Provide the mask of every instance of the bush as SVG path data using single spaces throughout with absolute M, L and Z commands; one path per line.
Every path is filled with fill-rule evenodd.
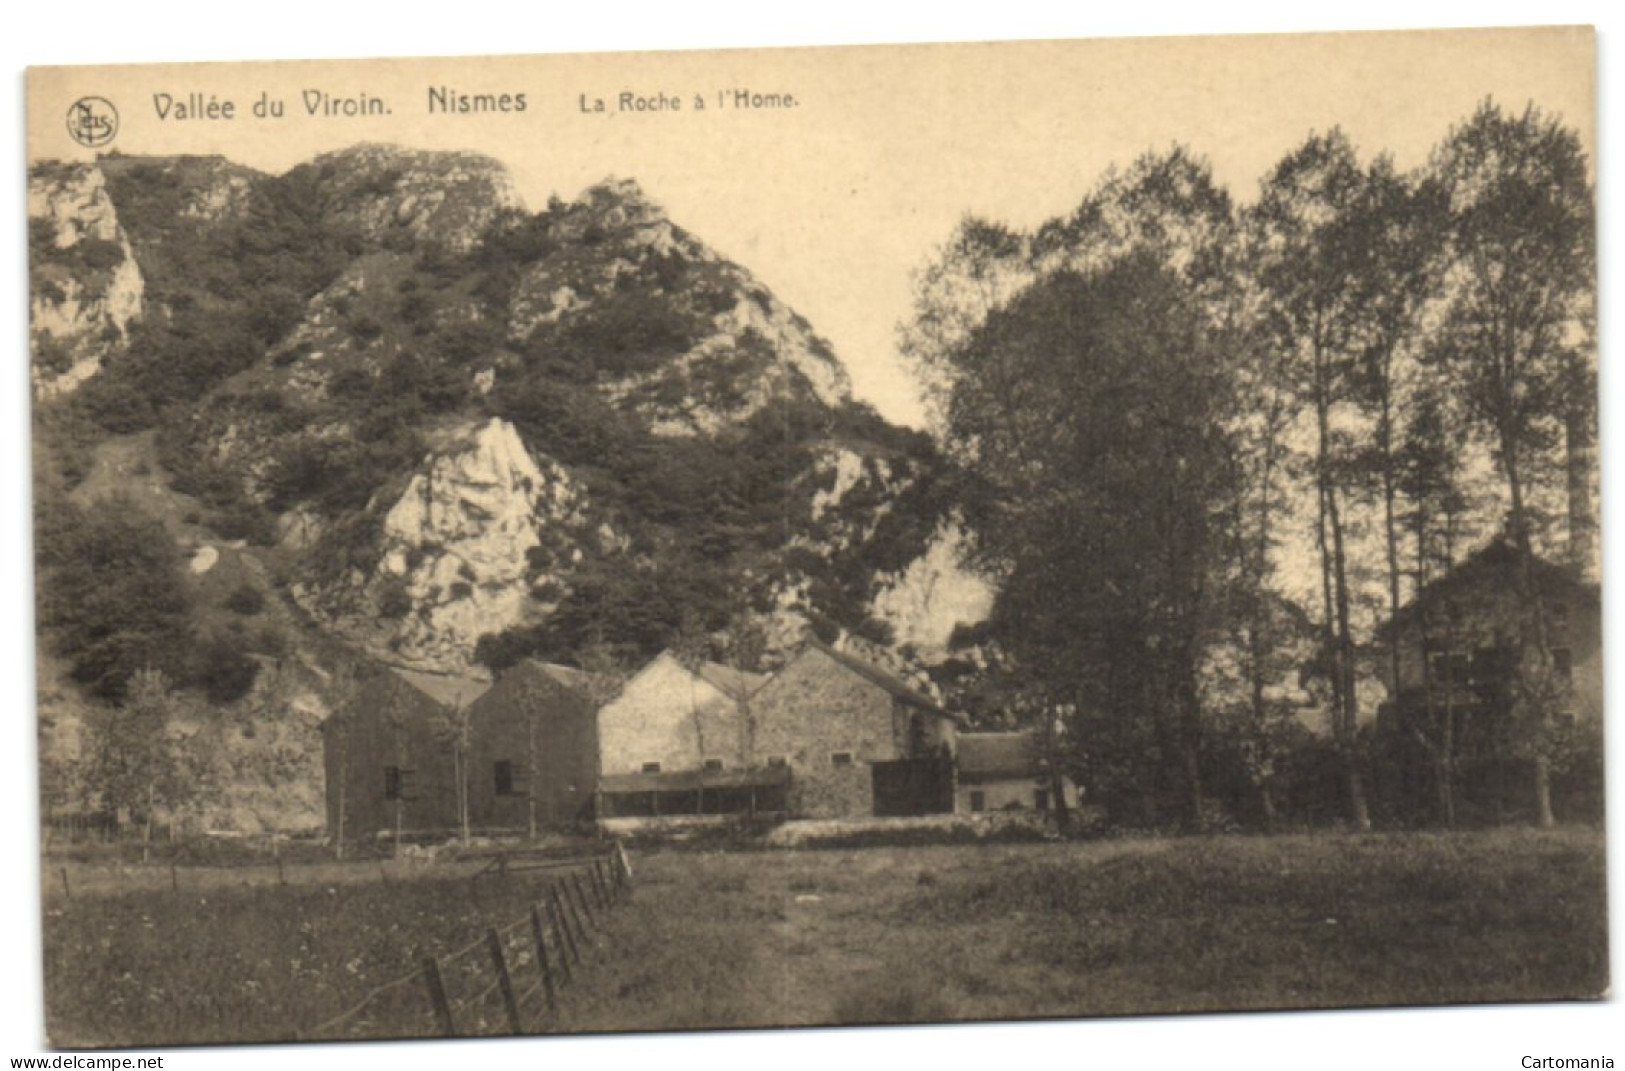
M 264 594 L 258 589 L 246 583 L 236 588 L 226 599 L 224 603 L 225 607 L 235 613 L 246 616 L 257 615 L 263 611 L 265 604 Z
M 413 603 L 404 580 L 397 577 L 389 577 L 379 583 L 377 598 L 379 615 L 385 619 L 398 620 L 411 611 Z
M 252 689 L 259 667 L 258 663 L 243 652 L 241 643 L 228 636 L 213 633 L 196 644 L 188 683 L 201 688 L 212 703 L 228 703 L 240 699 Z

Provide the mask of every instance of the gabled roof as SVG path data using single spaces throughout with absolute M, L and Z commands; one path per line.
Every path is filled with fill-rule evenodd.
M 342 698 L 322 723 L 324 729 L 357 718 L 382 717 L 397 724 L 436 727 L 450 712 L 466 710 L 491 684 L 476 678 L 424 672 L 371 663 L 356 680 L 354 690 Z
M 539 679 L 580 697 L 586 697 L 592 677 L 584 671 L 571 667 L 525 658 L 503 671 L 496 682 L 480 696 L 499 697 L 512 692 L 513 688 L 501 687 L 504 683 L 520 678 Z
M 885 690 L 898 700 L 942 717 L 958 721 L 955 717 L 944 709 L 935 701 L 912 687 L 891 673 L 867 661 L 849 653 L 840 651 L 816 639 L 809 639 L 808 649 L 818 650 L 845 668 Z
M 629 678 L 628 685 L 665 664 L 671 665 L 711 686 L 730 699 L 738 700 L 746 697 L 762 686 L 768 680 L 765 676 L 738 670 L 710 661 L 701 663 L 697 670 L 691 670 L 668 648 L 663 651 Z
M 745 698 L 761 687 L 768 680 L 765 675 L 748 672 L 713 662 L 703 662 L 696 672 L 698 676 L 732 698 L 737 699 Z
M 1014 732 L 962 733 L 957 738 L 957 768 L 961 774 L 978 776 L 984 778 L 1029 778 L 1037 775 L 1042 768 L 1037 736 L 1032 731 Z
M 470 704 L 491 687 L 491 681 L 473 677 L 448 674 L 440 674 L 397 667 L 389 667 L 392 673 L 442 706 L 449 709 L 466 710 Z
M 1383 622 L 1378 631 L 1379 638 L 1388 639 L 1396 628 L 1410 628 L 1427 606 L 1447 603 L 1465 593 L 1497 589 L 1515 598 L 1523 561 L 1522 554 L 1509 538 L 1502 534 L 1474 552 L 1443 575 L 1431 581 L 1403 605 L 1392 620 Z M 1570 597 L 1600 598 L 1599 587 L 1583 579 L 1575 570 L 1535 556 L 1529 563 L 1535 585 L 1544 592 L 1561 591 L 1570 593 Z
M 584 687 L 589 676 L 585 671 L 553 663 L 539 663 L 541 670 L 564 686 L 574 688 Z

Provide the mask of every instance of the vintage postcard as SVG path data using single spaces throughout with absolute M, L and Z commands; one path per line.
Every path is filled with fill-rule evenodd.
M 1588 28 L 1561 28 L 464 58 L 35 68 L 27 73 L 27 173 L 44 1002 L 49 1043 L 71 1049 L 1103 1017 L 1141 1014 L 1597 1000 L 1607 994 L 1597 404 L 1595 36 Z

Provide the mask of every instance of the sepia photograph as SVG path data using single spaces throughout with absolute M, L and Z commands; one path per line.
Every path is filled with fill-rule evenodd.
M 341 1056 L 367 1041 L 897 1026 L 1255 1013 L 1255 1029 L 1312 1011 L 1609 1002 L 1599 369 L 1597 36 L 1590 26 L 1552 26 L 592 53 L 30 67 L 26 75 L 27 508 L 32 527 L 32 814 L 43 1044 L 68 1051 L 312 1043 Z M 1613 1067 L 1589 1042 L 1507 1066 Z

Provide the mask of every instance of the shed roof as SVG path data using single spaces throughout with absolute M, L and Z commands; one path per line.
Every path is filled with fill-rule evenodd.
M 742 769 L 669 771 L 657 773 L 632 773 L 603 775 L 598 783 L 600 791 L 607 794 L 649 792 L 683 792 L 707 789 L 758 787 L 781 787 L 789 784 L 790 770 L 786 767 L 754 767 Z
M 986 778 L 995 777 L 1029 778 L 1041 772 L 1042 766 L 1037 735 L 1029 731 L 1016 732 L 964 733 L 957 737 L 957 766 L 960 773 Z

